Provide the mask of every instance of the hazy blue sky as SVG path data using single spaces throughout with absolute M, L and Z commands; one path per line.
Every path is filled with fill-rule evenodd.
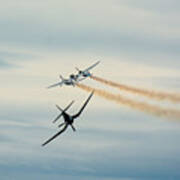
M 97 180 L 101 179 L 106 180 L 173 179 L 180 179 L 180 123 L 168 119 L 155 117 L 105 100 L 94 96 L 80 118 L 75 123 L 77 130 L 76 134 L 70 129 L 43 149 L 40 145 L 58 130 L 56 126 L 51 123 L 57 114 L 55 104 L 65 107 L 73 98 L 76 102 L 69 112 L 75 113 L 89 94 L 77 88 L 65 87 L 48 90 L 45 87 L 58 81 L 59 74 L 66 76 L 76 72 L 74 67 L 85 68 L 98 60 L 102 61 L 92 72 L 98 76 L 113 80 L 121 83 L 153 89 L 174 92 L 178 92 L 180 88 L 180 50 L 180 26 L 179 22 L 180 14 L 180 2 L 176 0 L 153 0 L 149 1 L 139 0 L 114 0 L 108 1 L 66 0 L 30 0 L 8 0 L 4 1 L 0 0 L 0 78 L 1 82 L 0 111 L 0 180 L 27 180 L 34 179 L 55 180 L 59 179 L 72 180 Z M 87 79 L 84 83 L 111 91 L 118 92 L 113 89 Z M 166 107 L 180 108 L 180 106 L 169 103 L 151 101 L 151 103 L 159 104 Z M 147 100 L 136 96 L 122 93 L 124 95 L 141 100 Z

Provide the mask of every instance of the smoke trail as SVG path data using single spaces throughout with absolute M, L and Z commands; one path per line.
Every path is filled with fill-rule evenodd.
M 95 94 L 108 100 L 110 100 L 116 102 L 116 103 L 125 105 L 134 109 L 139 110 L 143 112 L 149 113 L 158 116 L 162 116 L 166 117 L 180 120 L 180 111 L 172 109 L 166 109 L 156 106 L 141 102 L 137 102 L 127 98 L 121 97 L 123 96 L 113 94 L 103 90 L 90 87 L 83 84 L 77 84 L 78 87 L 86 91 L 90 92 L 94 91 Z
M 179 103 L 180 101 L 180 95 L 176 94 L 172 94 L 163 92 L 157 92 L 149 90 L 141 89 L 117 83 L 107 80 L 104 79 L 96 76 L 91 76 L 92 79 L 105 84 L 119 89 L 122 90 L 141 95 L 151 98 L 153 98 L 157 100 L 168 100 L 175 103 Z

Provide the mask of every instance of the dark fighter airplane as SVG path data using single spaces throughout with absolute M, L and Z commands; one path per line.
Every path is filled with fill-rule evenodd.
M 73 125 L 74 119 L 75 119 L 80 116 L 82 112 L 88 103 L 92 96 L 94 92 L 92 92 L 89 96 L 87 100 L 86 100 L 84 104 L 79 111 L 79 112 L 74 115 L 70 115 L 67 113 L 66 112 L 71 106 L 74 102 L 73 100 L 64 110 L 62 109 L 57 105 L 56 106 L 61 112 L 56 118 L 53 122 L 54 124 L 62 115 L 64 119 L 64 122 L 59 125 L 58 127 L 60 127 L 64 125 L 64 127 L 57 133 L 52 137 L 42 144 L 42 146 L 44 146 L 50 142 L 66 130 L 68 126 L 71 126 L 72 130 L 75 131 L 76 131 L 75 127 Z

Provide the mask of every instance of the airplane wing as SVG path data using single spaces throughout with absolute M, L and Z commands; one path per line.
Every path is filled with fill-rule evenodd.
M 67 129 L 68 125 L 67 123 L 62 130 L 57 133 L 52 137 L 42 144 L 42 146 L 44 146 L 50 142 L 62 133 Z
M 82 107 L 77 114 L 74 115 L 73 118 L 77 118 L 79 115 L 80 117 L 80 115 L 88 103 L 94 93 L 94 91 L 93 91 L 88 98 Z
M 99 61 L 97 62 L 91 66 L 84 70 L 84 71 L 88 71 L 96 66 L 101 62 Z
M 80 79 L 79 78 L 78 82 L 82 81 L 87 78 L 85 77 Z
M 74 99 L 64 110 L 64 112 L 68 110 L 72 105 L 74 103 Z M 59 108 L 59 107 L 58 106 L 58 108 Z
M 51 85 L 47 87 L 48 89 L 54 87 L 58 86 L 62 86 L 64 82 L 62 80 L 61 82 Z
M 53 121 L 54 124 L 62 115 L 62 113 L 60 113 Z

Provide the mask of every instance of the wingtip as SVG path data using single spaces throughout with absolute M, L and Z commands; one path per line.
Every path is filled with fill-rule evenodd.
M 91 96 L 94 94 L 95 90 L 94 89 L 91 93 Z
M 69 104 L 74 104 L 75 102 L 75 100 L 71 100 L 73 101 Z
M 41 147 L 44 147 L 45 145 L 45 143 L 41 144 Z
M 90 94 L 88 98 L 88 100 L 90 100 L 94 93 L 94 89 Z
M 55 123 L 56 121 L 57 120 L 53 120 L 52 123 Z
M 96 62 L 96 64 L 97 66 L 100 62 L 100 60 Z

